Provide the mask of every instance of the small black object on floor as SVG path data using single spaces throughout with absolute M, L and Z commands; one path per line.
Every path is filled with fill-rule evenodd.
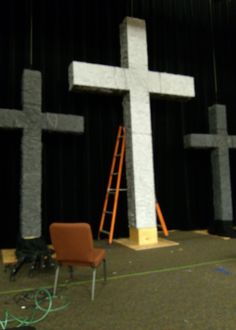
M 10 280 L 14 280 L 16 275 L 21 268 L 25 264 L 30 264 L 29 273 L 31 277 L 36 270 L 41 270 L 54 267 L 55 265 L 52 259 L 53 250 L 50 249 L 41 237 L 37 238 L 28 239 L 20 238 L 17 243 L 16 252 L 17 262 L 11 267 L 10 276 Z
M 231 238 L 236 238 L 236 231 L 234 230 L 232 221 L 226 221 L 218 220 L 214 220 L 214 222 L 209 225 L 208 231 L 209 233 L 214 235 L 223 236 Z

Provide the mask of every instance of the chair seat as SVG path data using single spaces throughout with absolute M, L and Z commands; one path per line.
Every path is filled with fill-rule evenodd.
M 60 263 L 64 265 L 68 265 L 68 266 L 72 265 L 77 266 L 75 265 L 81 266 L 85 266 L 96 267 L 100 264 L 101 260 L 106 258 L 106 251 L 103 249 L 99 248 L 95 248 L 92 252 L 92 255 L 88 258 L 90 259 L 85 261 L 79 260 L 81 261 L 75 260 L 60 260 Z

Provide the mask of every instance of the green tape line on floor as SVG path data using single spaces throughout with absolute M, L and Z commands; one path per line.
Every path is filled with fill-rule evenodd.
M 236 258 L 230 258 L 226 259 L 216 260 L 204 262 L 179 266 L 165 268 L 153 270 L 148 271 L 131 273 L 112 276 L 108 277 L 107 280 L 117 280 L 125 278 L 130 278 L 139 276 L 143 276 L 158 273 L 171 272 L 181 270 L 195 268 L 200 267 L 217 264 L 220 263 L 225 263 L 229 262 L 234 261 L 236 260 Z M 28 288 L 24 289 L 19 289 L 4 291 L 0 291 L 0 295 L 13 294 L 22 292 L 31 291 L 35 290 L 35 288 Z M 80 285 L 91 282 L 91 280 L 85 280 L 83 281 L 73 282 L 64 284 L 60 284 L 59 287 L 66 287 Z M 98 282 L 103 281 L 103 278 L 95 280 Z M 50 288 L 53 286 L 48 286 L 44 288 Z

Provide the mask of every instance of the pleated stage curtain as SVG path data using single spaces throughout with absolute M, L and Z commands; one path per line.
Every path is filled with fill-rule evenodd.
M 229 123 L 229 134 L 235 134 L 236 128 L 234 87 L 235 83 L 235 52 L 233 45 L 235 26 L 236 7 L 234 1 L 178 0 L 96 0 L 58 0 L 23 1 L 9 0 L 4 3 L 5 10 L 0 12 L 0 108 L 8 108 L 21 109 L 21 77 L 24 67 L 38 70 L 42 72 L 43 112 L 50 112 L 82 115 L 85 120 L 85 133 L 78 136 L 46 132 L 42 133 L 43 147 L 43 160 L 42 221 L 43 236 L 48 240 L 48 227 L 52 221 L 83 221 L 91 223 L 95 237 L 98 229 L 118 125 L 123 124 L 122 111 L 122 97 L 115 95 L 97 95 L 85 93 L 68 92 L 68 65 L 73 60 L 120 66 L 119 25 L 126 16 L 132 16 L 146 20 L 147 27 L 149 70 L 195 76 L 196 98 L 187 102 L 151 98 L 151 104 L 156 192 L 169 229 L 187 229 L 206 228 L 213 220 L 213 204 L 210 150 L 185 150 L 183 146 L 183 135 L 189 133 L 209 133 L 207 107 L 216 102 L 226 104 Z M 0 165 L 0 213 L 2 224 L 0 239 L 0 247 L 14 246 L 19 230 L 20 172 L 21 168 L 20 153 L 21 132 L 0 129 L 1 160 Z M 120 195 L 115 236 L 128 236 L 128 228 L 126 195 Z M 234 210 L 236 206 L 234 200 L 236 175 L 231 171 Z M 235 152 L 230 152 L 231 166 L 235 168 L 236 159 Z M 126 184 L 124 175 L 122 184 Z

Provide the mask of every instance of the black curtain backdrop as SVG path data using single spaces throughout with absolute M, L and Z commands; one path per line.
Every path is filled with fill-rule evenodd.
M 21 76 L 24 68 L 30 68 L 41 71 L 43 83 L 43 112 L 50 112 L 83 115 L 85 120 L 85 132 L 80 136 L 43 132 L 43 159 L 42 221 L 43 235 L 48 241 L 48 227 L 52 221 L 85 221 L 91 224 L 95 238 L 98 229 L 118 126 L 122 123 L 122 100 L 121 96 L 68 92 L 68 65 L 73 60 L 116 66 L 120 66 L 119 25 L 126 15 L 145 19 L 147 27 L 149 70 L 189 75 L 195 77 L 196 98 L 187 102 L 177 102 L 173 100 L 163 100 L 151 97 L 151 104 L 156 192 L 169 229 L 188 229 L 207 228 L 213 220 L 212 182 L 209 150 L 183 150 L 183 135 L 189 133 L 208 133 L 208 107 L 216 102 L 227 104 L 228 130 L 230 134 L 236 134 L 236 122 L 234 89 L 236 76 L 235 51 L 233 47 L 235 33 L 236 5 L 234 1 L 226 0 L 86 0 L 39 0 L 10 0 L 5 2 L 0 14 L 0 108 L 21 109 Z M 10 247 L 15 246 L 19 228 L 20 172 L 20 149 L 21 131 L 7 130 L 0 129 L 1 158 L 0 167 L 0 213 L 2 224 L 0 239 L 0 247 Z M 123 237 L 128 235 L 126 196 L 121 194 L 119 204 L 115 236 Z M 236 206 L 235 198 L 236 194 L 236 152 L 232 150 L 230 154 L 234 214 Z

